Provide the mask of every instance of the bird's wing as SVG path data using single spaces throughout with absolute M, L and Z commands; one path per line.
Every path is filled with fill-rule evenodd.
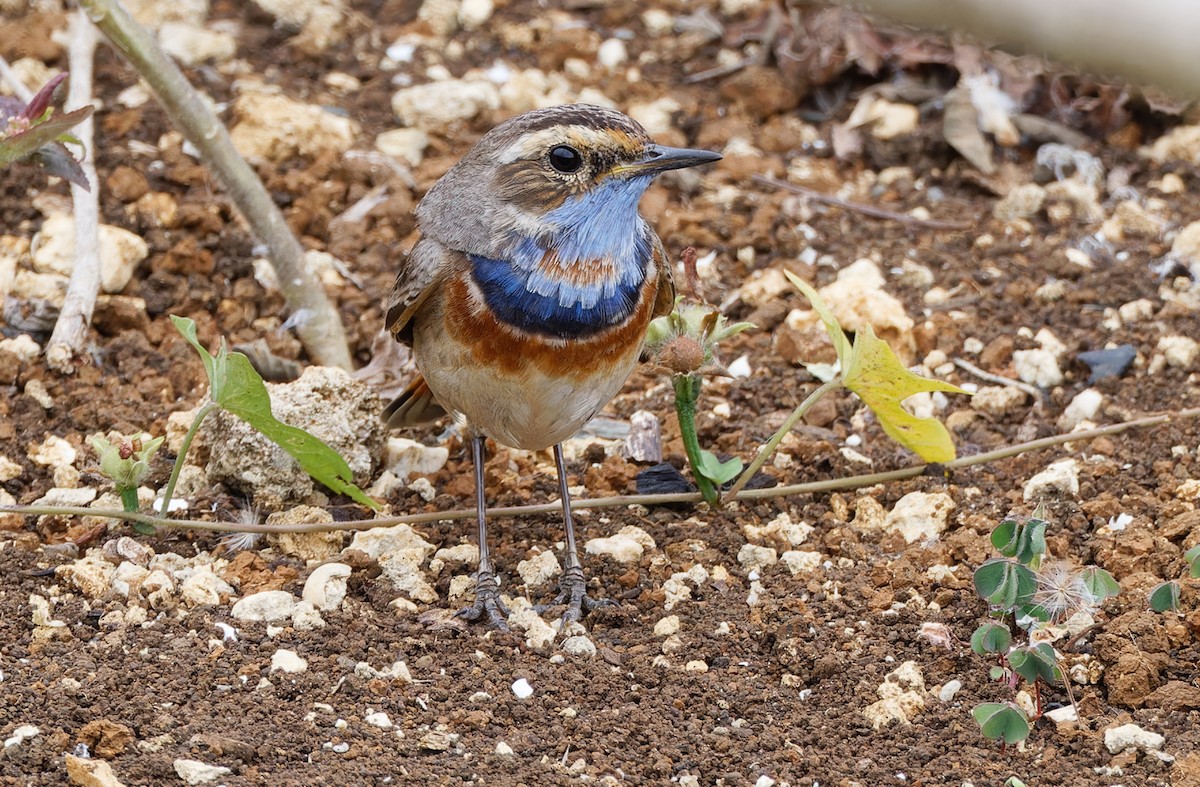
M 653 234 L 654 243 L 652 252 L 657 273 L 657 295 L 652 316 L 655 318 L 670 313 L 674 307 L 676 293 L 673 279 L 671 262 L 663 244 L 657 234 Z
M 429 238 L 422 238 L 409 254 L 402 260 L 396 281 L 388 298 L 385 314 L 385 326 L 399 342 L 412 346 L 412 319 L 442 278 L 449 273 L 449 255 L 441 244 Z

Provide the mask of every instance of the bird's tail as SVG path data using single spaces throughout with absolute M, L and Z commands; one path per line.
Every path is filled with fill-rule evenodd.
M 448 413 L 437 400 L 422 375 L 418 373 L 403 392 L 384 409 L 382 418 L 391 428 L 414 426 L 434 421 Z

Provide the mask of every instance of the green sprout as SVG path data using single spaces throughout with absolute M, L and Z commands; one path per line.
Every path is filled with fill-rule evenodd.
M 716 505 L 719 500 L 717 488 L 735 478 L 743 467 L 742 459 L 736 458 L 723 462 L 711 452 L 701 448 L 695 426 L 696 407 L 705 374 L 725 374 L 716 359 L 717 346 L 726 339 L 756 326 L 749 322 L 727 323 L 725 317 L 709 306 L 694 304 L 683 305 L 677 298 L 673 311 L 654 320 L 649 327 L 645 346 L 647 355 L 671 373 L 675 394 L 675 408 L 688 461 L 702 496 L 710 505 Z
M 972 711 L 986 738 L 1001 741 L 1003 747 L 1024 739 L 1030 730 L 1030 723 L 1041 716 L 1041 686 L 1061 681 L 1070 693 L 1053 647 L 1040 633 L 1080 611 L 1095 611 L 1108 598 L 1118 595 L 1120 587 L 1110 573 L 1093 565 L 1080 569 L 1060 561 L 1047 561 L 1044 511 L 1040 505 L 1032 517 L 1009 516 L 993 530 L 990 541 L 1003 557 L 989 559 L 975 571 L 973 579 L 977 594 L 989 603 L 989 618 L 974 631 L 970 643 L 975 654 L 995 659 L 988 675 L 1015 690 L 1022 679 L 1032 686 L 1036 704 L 1033 718 L 1012 703 L 983 703 Z M 1024 630 L 1024 641 L 1014 644 L 1013 630 Z
M 1181 585 L 1176 579 L 1157 584 L 1151 591 L 1149 597 L 1150 610 L 1161 613 L 1178 610 L 1180 605 Z M 1184 558 L 1187 565 L 1187 576 L 1191 578 L 1200 578 L 1200 543 L 1184 552 Z
M 90 441 L 99 458 L 100 472 L 113 482 L 116 493 L 120 496 L 124 510 L 136 513 L 139 509 L 137 490 L 150 471 L 150 462 L 165 441 L 164 437 L 152 438 L 140 434 L 132 437 L 123 437 L 113 442 L 100 435 L 93 436 Z M 134 522 L 134 528 L 143 533 L 152 533 L 150 526 Z

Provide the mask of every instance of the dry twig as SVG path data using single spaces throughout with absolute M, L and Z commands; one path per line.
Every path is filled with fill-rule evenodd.
M 73 372 L 90 324 L 101 282 L 99 250 L 99 185 L 94 162 L 94 118 L 88 115 L 73 131 L 84 147 L 80 163 L 91 189 L 85 188 L 75 183 L 71 184 L 75 234 L 74 263 L 62 308 L 46 350 L 46 362 L 52 368 L 63 373 Z M 92 104 L 92 92 L 94 57 L 98 39 L 97 32 L 81 8 L 69 20 L 69 61 L 70 79 L 66 109 L 70 111 Z

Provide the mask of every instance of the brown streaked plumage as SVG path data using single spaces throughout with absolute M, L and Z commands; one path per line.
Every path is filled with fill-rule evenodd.
M 654 176 L 663 171 L 717 160 L 716 153 L 657 146 L 641 126 L 616 110 L 574 104 L 530 112 L 502 123 L 482 138 L 425 196 L 416 210 L 421 239 L 403 262 L 386 308 L 386 325 L 398 340 L 411 345 L 421 375 L 383 413 L 392 426 L 407 426 L 449 412 L 464 418 L 475 464 L 480 556 L 475 604 L 460 613 L 471 620 L 484 616 L 503 629 L 505 612 L 487 549 L 482 465 L 484 436 L 525 450 L 554 447 L 566 523 L 567 547 L 558 603 L 567 604 L 566 619 L 576 619 L 597 603 L 588 598 L 577 553 L 560 442 L 571 436 L 617 393 L 638 359 L 650 320 L 671 310 L 675 296 L 670 267 L 660 239 L 637 213 L 637 201 Z

